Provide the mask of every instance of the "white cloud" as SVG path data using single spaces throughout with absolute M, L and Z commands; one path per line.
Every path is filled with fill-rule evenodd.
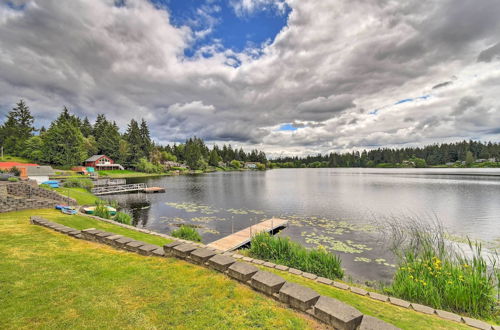
M 500 23 L 493 13 L 500 12 L 500 2 L 493 0 L 478 0 L 473 2 L 439 1 L 358 1 L 286 0 L 291 9 L 287 24 L 274 39 L 264 45 L 238 53 L 226 49 L 217 41 L 203 48 L 193 58 L 185 58 L 184 51 L 209 28 L 219 23 L 204 24 L 200 30 L 193 25 L 176 27 L 171 24 L 168 11 L 154 7 L 146 0 L 128 0 L 125 6 L 116 7 L 112 0 L 30 0 L 22 10 L 14 10 L 0 3 L 0 109 L 6 113 L 19 98 L 25 98 L 42 125 L 53 119 L 64 104 L 80 115 L 94 116 L 102 111 L 123 126 L 131 118 L 147 117 L 157 141 L 167 142 L 195 135 L 214 141 L 225 141 L 245 146 L 256 145 L 275 155 L 285 151 L 301 154 L 397 145 L 403 143 L 414 145 L 468 138 L 492 139 L 499 137 L 500 107 L 497 90 L 500 85 L 500 59 L 497 55 L 500 31 Z M 245 15 L 275 7 L 284 1 L 246 1 L 232 2 Z M 293 132 L 275 131 L 283 123 L 300 123 L 305 127 Z M 396 101 L 428 94 L 430 98 L 393 106 Z M 478 101 L 464 110 L 452 113 L 471 98 Z M 433 89 L 436 85 L 449 81 L 453 83 Z

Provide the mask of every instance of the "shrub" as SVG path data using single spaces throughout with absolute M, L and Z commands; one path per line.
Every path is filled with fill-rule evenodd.
M 63 184 L 64 187 L 77 188 L 83 188 L 89 191 L 94 187 L 92 180 L 86 178 L 68 178 Z
M 195 228 L 182 225 L 184 226 L 182 226 L 176 230 L 175 230 L 170 234 L 174 237 L 192 241 L 197 242 L 201 242 L 201 237 L 200 235 Z
M 495 283 L 497 279 L 494 270 L 496 264 L 493 260 L 493 268 L 489 270 L 487 262 L 482 255 L 480 245 L 469 242 L 471 254 L 467 257 L 456 244 L 446 240 L 447 235 L 440 224 L 432 225 L 411 221 L 404 224 L 393 225 L 393 250 L 399 258 L 398 267 L 396 271 L 392 285 L 387 289 L 388 292 L 400 298 L 431 306 L 438 309 L 444 309 L 460 313 L 465 313 L 475 317 L 487 317 L 491 315 L 496 304 L 495 293 Z
M 132 218 L 130 214 L 123 212 L 117 212 L 113 220 L 120 223 L 130 225 L 132 224 Z
M 250 254 L 261 259 L 295 268 L 331 279 L 342 278 L 344 274 L 341 264 L 341 259 L 337 256 L 330 253 L 321 247 L 314 249 L 308 249 L 297 243 L 293 242 L 288 238 L 278 237 L 274 237 L 267 233 L 260 233 L 252 237 L 250 249 Z
M 162 173 L 164 170 L 162 166 L 160 165 L 156 165 L 150 162 L 145 158 L 141 158 L 135 166 L 138 171 L 148 173 Z
M 111 217 L 110 213 L 106 205 L 105 205 L 101 203 L 96 206 L 94 213 L 95 216 L 107 219 L 110 219 Z
M 230 166 L 237 169 L 241 168 L 242 166 L 241 162 L 237 160 L 233 160 L 230 162 Z
M 20 180 L 16 177 L 9 177 L 7 180 L 10 182 L 17 182 Z

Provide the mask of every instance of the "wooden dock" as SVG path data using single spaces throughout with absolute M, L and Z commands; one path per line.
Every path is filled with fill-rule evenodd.
M 288 220 L 281 219 L 277 218 L 272 218 L 251 226 L 235 233 L 213 242 L 206 246 L 217 249 L 223 251 L 231 251 L 236 249 L 250 242 L 252 236 L 258 233 L 263 232 L 273 232 L 278 229 L 286 227 L 288 223 Z

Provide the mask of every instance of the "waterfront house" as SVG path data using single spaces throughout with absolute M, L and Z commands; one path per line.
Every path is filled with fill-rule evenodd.
M 85 160 L 84 165 L 86 167 L 91 167 L 96 169 L 97 170 L 124 170 L 123 166 L 119 164 L 117 164 L 109 157 L 105 155 L 95 155 Z
M 168 170 L 172 168 L 188 168 L 184 164 L 172 161 L 163 161 L 162 164 L 165 168 L 166 169 Z
M 49 177 L 54 175 L 55 174 L 53 168 L 50 166 L 28 166 L 27 168 L 26 166 L 27 172 L 27 176 L 30 180 L 34 180 L 39 184 L 40 184 L 49 180 Z

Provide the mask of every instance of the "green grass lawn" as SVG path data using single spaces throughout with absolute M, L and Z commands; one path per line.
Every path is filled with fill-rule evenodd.
M 0 161 L 3 162 L 12 162 L 27 163 L 31 163 L 33 162 L 27 159 L 22 157 L 5 155 L 4 156 L 2 159 L 0 156 Z
M 297 329 L 320 328 L 319 324 L 236 282 L 219 273 L 175 259 L 148 257 L 117 250 L 104 245 L 72 238 L 46 228 L 29 224 L 27 211 L 0 214 L 0 329 L 172 329 L 240 329 L 244 328 L 285 329 Z M 55 215 L 40 214 L 47 217 Z
M 103 171 L 98 171 L 99 176 L 107 177 L 112 178 L 123 178 L 142 177 L 146 177 L 157 176 L 166 175 L 164 174 L 153 174 L 134 171 L 128 170 L 101 170 Z
M 96 200 L 100 200 L 100 199 L 85 189 L 83 188 L 75 188 L 62 187 L 58 188 L 47 188 L 53 190 L 66 197 L 68 196 L 75 199 L 79 205 L 94 205 L 96 204 Z

